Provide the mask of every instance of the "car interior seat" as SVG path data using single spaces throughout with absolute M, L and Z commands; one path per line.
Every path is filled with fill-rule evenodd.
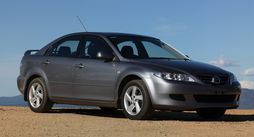
M 65 57 L 70 57 L 71 55 L 71 51 L 70 47 L 66 47 L 64 46 L 59 48 L 58 56 Z
M 130 58 L 134 57 L 134 52 L 132 47 L 130 46 L 123 46 L 122 50 L 121 48 L 121 53 L 123 57 Z

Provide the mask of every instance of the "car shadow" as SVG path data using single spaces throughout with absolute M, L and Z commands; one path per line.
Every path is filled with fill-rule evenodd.
M 186 112 L 176 112 L 163 111 L 159 112 L 155 112 L 155 113 L 152 120 L 156 121 L 156 120 L 160 121 L 161 120 L 172 120 L 187 121 L 191 121 L 208 122 L 206 121 L 212 122 L 216 122 L 220 121 L 227 122 L 239 122 L 250 121 L 254 121 L 254 114 L 248 115 L 250 114 L 226 114 L 220 118 L 215 120 L 210 120 L 204 119 L 198 116 L 194 111 Z
M 187 121 L 191 121 L 208 122 L 206 121 L 212 122 L 216 122 L 220 121 L 227 122 L 237 122 L 250 121 L 254 121 L 254 114 L 226 114 L 222 117 L 220 119 L 214 120 L 209 120 L 201 118 L 193 111 L 187 112 L 180 112 L 162 111 L 155 111 L 151 119 L 148 121 L 163 121 L 170 120 Z M 124 119 L 126 118 L 121 110 L 113 111 L 105 111 L 98 109 L 54 109 L 49 112 L 50 113 L 70 113 L 82 115 L 96 116 L 101 117 L 120 118 Z
M 97 116 L 104 117 L 120 118 L 125 118 L 124 113 L 123 115 L 122 111 L 118 110 L 116 111 L 105 111 L 98 109 L 85 109 L 81 108 L 83 109 L 53 109 L 48 113 L 69 113 L 83 115 Z

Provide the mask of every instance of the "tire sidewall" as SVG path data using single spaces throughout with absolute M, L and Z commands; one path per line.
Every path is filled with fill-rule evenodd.
M 152 111 L 152 107 L 149 94 L 147 89 L 143 81 L 141 80 L 133 80 L 126 84 L 121 95 L 121 106 L 126 117 L 128 117 L 130 119 L 137 120 L 142 119 L 146 119 L 150 117 Z M 143 98 L 143 104 L 140 112 L 136 115 L 132 115 L 127 112 L 124 105 L 124 96 L 128 88 L 132 86 L 137 86 L 140 90 L 142 92 Z
M 46 107 L 47 107 L 47 106 L 49 102 L 47 90 L 44 80 L 40 78 L 35 78 L 35 79 L 31 81 L 29 85 L 27 91 L 28 89 L 27 96 L 28 104 L 31 110 L 35 112 L 44 112 Z M 41 104 L 38 108 L 34 108 L 30 103 L 29 97 L 30 91 L 31 86 L 35 83 L 38 83 L 42 86 L 43 90 L 43 99 Z

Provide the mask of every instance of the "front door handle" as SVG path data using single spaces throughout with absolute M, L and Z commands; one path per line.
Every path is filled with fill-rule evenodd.
M 45 65 L 47 65 L 51 63 L 49 62 L 51 61 L 47 60 L 42 63 Z
M 79 69 L 84 68 L 86 67 L 81 63 L 79 64 L 75 64 L 74 67 L 77 68 L 81 68 Z

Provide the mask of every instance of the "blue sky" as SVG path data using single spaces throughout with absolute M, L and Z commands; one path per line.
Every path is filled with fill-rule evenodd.
M 114 0 L 109 0 L 105 1 L 95 0 L 88 1 L 82 0 L 68 1 L 60 0 L 48 1 L 50 0 L 39 1 L 29 0 L 19 1 L 9 0 L 0 2 L 0 66 L 0 96 L 10 96 L 19 94 L 16 85 L 16 78 L 19 72 L 19 62 L 26 49 L 39 49 L 59 36 L 69 33 L 83 31 L 81 26 L 76 17 L 78 14 L 84 22 L 89 31 L 124 32 L 148 35 L 157 37 L 171 44 L 175 47 L 195 60 L 217 65 L 236 74 L 236 75 L 241 82 L 243 87 L 254 88 L 254 53 L 253 55 L 254 47 L 254 1 L 250 0 L 178 0 L 139 1 L 131 0 L 126 1 Z

